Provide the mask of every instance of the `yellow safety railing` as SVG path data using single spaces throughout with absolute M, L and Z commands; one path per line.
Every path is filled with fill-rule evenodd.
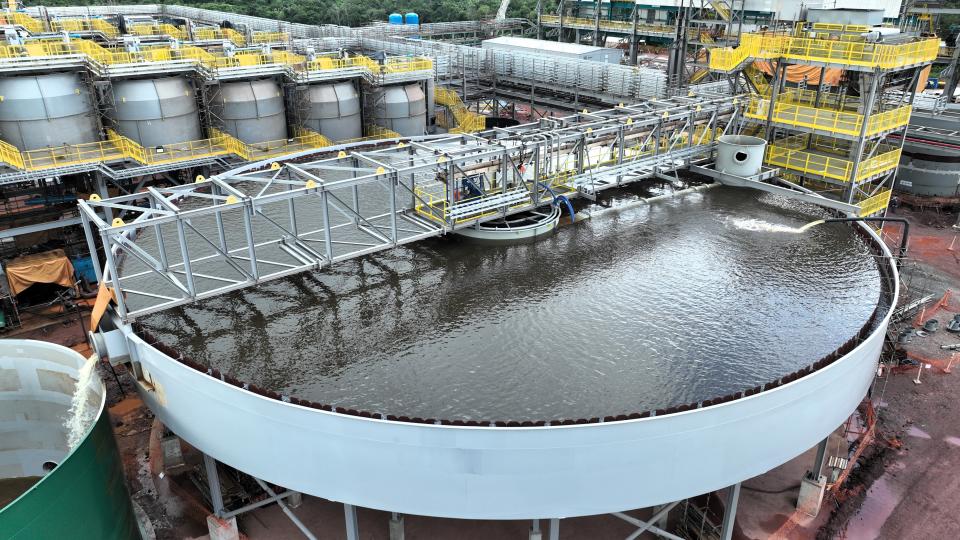
M 231 56 L 216 55 L 196 46 L 184 45 L 175 48 L 165 45 L 150 45 L 141 47 L 135 54 L 119 47 L 103 47 L 94 41 L 86 39 L 76 39 L 66 42 L 59 39 L 29 41 L 23 45 L 0 45 L 0 59 L 73 55 L 84 55 L 91 61 L 102 66 L 182 60 L 190 60 L 201 66 L 214 71 L 229 68 L 282 64 L 297 72 L 360 68 L 373 76 L 384 74 L 433 70 L 433 63 L 431 59 L 420 57 L 393 57 L 383 65 L 365 56 L 355 56 L 342 59 L 323 57 L 307 62 L 306 57 L 283 50 L 275 50 L 268 54 L 257 52 L 241 52 Z
M 120 35 L 119 28 L 103 19 L 95 18 L 78 18 L 76 19 L 60 19 L 51 21 L 51 30 L 58 32 L 99 32 L 110 38 L 114 38 Z
M 845 182 L 849 182 L 853 173 L 854 163 L 844 157 L 838 157 L 848 150 L 840 141 L 828 140 L 804 134 L 782 139 L 768 145 L 765 162 L 770 165 L 781 167 L 804 174 L 810 174 Z M 882 173 L 897 167 L 900 157 L 900 148 L 883 144 L 878 150 L 878 154 L 861 162 L 855 180 L 859 181 Z
M 233 29 L 227 28 L 195 28 L 193 31 L 193 36 L 195 40 L 227 40 L 239 47 L 246 46 L 246 39 L 243 34 Z
M 42 33 L 44 29 L 41 20 L 35 19 L 24 13 L 8 11 L 0 12 L 0 25 L 17 25 L 22 27 L 32 34 L 35 33 Z
M 892 194 L 892 190 L 888 189 L 878 194 L 864 200 L 857 204 L 859 208 L 858 215 L 861 217 L 869 216 L 875 214 L 880 213 L 888 207 Z
M 731 11 L 730 6 L 723 0 L 710 0 L 710 4 L 718 14 L 722 20 L 726 21 L 730 21 Z
M 739 47 L 715 49 L 710 52 L 710 69 L 718 71 L 731 71 L 750 58 L 761 59 L 782 58 L 803 62 L 813 62 L 887 69 L 893 69 L 909 65 L 931 62 L 936 58 L 939 47 L 939 39 L 926 39 L 909 43 L 894 45 L 826 39 L 795 37 L 775 34 L 743 34 Z
M 260 31 L 258 32 L 254 32 L 252 36 L 252 43 L 256 44 L 267 43 L 281 43 L 289 41 L 289 34 L 285 32 L 274 32 Z
M 437 104 L 447 107 L 451 112 L 456 120 L 457 126 L 449 130 L 452 133 L 471 133 L 481 131 L 486 128 L 486 118 L 482 115 L 473 112 L 468 110 L 457 92 L 453 90 L 441 87 L 435 88 L 435 100 Z
M 18 169 L 24 169 L 24 163 L 19 149 L 12 145 L 4 141 L 0 141 L 0 161 Z
M 67 145 L 30 150 L 21 152 L 23 163 L 22 169 L 32 171 L 83 164 L 114 161 L 124 159 L 124 151 L 111 141 L 100 141 L 75 145 Z
M 363 68 L 373 73 L 379 73 L 380 66 L 377 62 L 365 56 L 352 56 L 354 57 L 345 58 L 319 57 L 311 61 L 307 62 L 305 67 L 307 71 L 319 71 L 343 69 L 357 67 Z
M 388 57 L 384 65 L 381 66 L 381 72 L 385 74 L 388 73 L 397 73 L 417 71 L 428 71 L 433 69 L 433 63 L 431 59 L 423 57 Z
M 744 74 L 748 77 L 754 86 L 760 93 L 760 94 L 765 96 L 770 95 L 770 84 L 766 78 L 765 74 L 758 68 L 752 64 L 748 64 L 744 70 Z
M 115 144 L 123 152 L 124 156 L 145 165 L 156 165 L 198 159 L 223 155 L 230 153 L 223 140 L 215 136 L 208 139 L 171 143 L 158 147 L 144 147 L 132 140 L 112 130 L 108 130 L 109 140 Z
M 401 138 L 400 134 L 387 128 L 374 124 L 369 124 L 365 126 L 364 131 L 366 135 L 364 139 L 373 140 L 380 139 Z
M 217 144 L 222 144 L 227 151 L 249 161 L 263 160 L 268 158 L 331 145 L 327 138 L 315 133 L 296 136 L 291 139 L 287 139 L 254 143 L 247 143 L 219 130 L 210 129 Z
M 631 21 L 604 20 L 600 19 L 600 26 L 601 30 L 623 33 L 632 33 L 634 27 Z M 637 23 L 637 29 L 639 33 L 658 33 L 671 34 L 675 32 L 675 26 L 668 25 Z M 587 27 L 591 28 L 595 27 L 596 21 L 592 18 L 569 17 L 565 16 L 563 19 L 563 25 L 571 27 Z M 560 17 L 556 15 L 541 15 L 541 22 L 548 25 L 558 25 L 560 22 Z
M 188 36 L 186 30 L 168 23 L 159 23 L 155 24 L 146 23 L 130 25 L 129 32 L 134 35 L 145 36 L 169 36 L 181 40 L 186 40 Z
M 317 148 L 332 146 L 335 142 L 321 134 L 306 128 L 298 126 L 294 128 L 294 133 L 296 137 L 301 139 L 304 143 Z
M 848 112 L 825 107 L 815 107 L 791 100 L 788 94 L 784 100 L 776 103 L 770 117 L 773 122 L 788 125 L 826 131 L 832 133 L 859 136 L 863 125 L 864 115 L 854 112 Z M 867 124 L 865 135 L 870 136 L 908 125 L 913 106 L 907 105 L 902 107 L 871 115 Z M 768 118 L 770 99 L 754 96 L 750 99 L 745 113 L 746 117 L 764 121 Z

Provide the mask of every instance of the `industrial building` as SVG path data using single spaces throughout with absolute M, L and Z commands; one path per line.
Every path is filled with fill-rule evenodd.
M 317 537 L 296 514 L 304 495 L 341 504 L 347 539 L 360 539 L 358 507 L 390 512 L 390 538 L 404 538 L 404 515 L 471 520 L 530 520 L 529 539 L 560 539 L 565 519 L 608 513 L 636 528 L 631 537 L 732 539 L 742 483 L 817 448 L 797 491 L 797 508 L 812 515 L 849 473 L 826 444 L 838 426 L 873 415 L 870 394 L 900 301 L 906 230 L 899 251 L 886 245 L 887 210 L 898 184 L 920 195 L 943 195 L 926 181 L 903 179 L 904 169 L 929 170 L 937 152 L 922 149 L 950 137 L 944 98 L 914 117 L 933 65 L 951 55 L 893 0 L 870 7 L 803 2 L 566 2 L 534 21 L 515 19 L 427 23 L 411 12 L 358 28 L 302 24 L 176 5 L 7 8 L 0 17 L 6 44 L 0 47 L 0 305 L 6 327 L 22 326 L 43 305 L 68 302 L 65 292 L 48 301 L 27 298 L 50 283 L 94 299 L 89 340 L 101 363 L 120 372 L 167 431 L 163 450 L 189 448 L 203 456 L 197 482 L 209 508 L 210 533 L 237 537 L 236 517 L 276 504 L 307 539 Z M 30 519 L 94 446 L 100 472 L 116 471 L 102 384 L 72 389 L 89 365 L 70 351 L 0 340 L 0 377 L 0 399 L 57 418 L 78 409 L 60 394 L 80 394 L 97 412 L 73 451 L 61 430 L 0 419 L 0 433 L 28 434 L 0 456 L 4 479 L 33 478 L 34 487 L 0 510 L 0 537 L 29 538 L 55 534 L 56 519 Z M 804 299 L 780 307 L 798 323 L 786 330 L 803 345 L 789 345 L 778 318 L 764 350 L 745 346 L 742 357 L 770 359 L 771 370 L 712 372 L 685 350 L 669 357 L 670 331 L 706 341 L 719 326 L 684 296 L 662 298 L 681 312 L 658 344 L 635 330 L 622 342 L 598 332 L 632 316 L 630 302 L 578 324 L 560 304 L 549 326 L 545 298 L 604 296 L 587 285 L 667 283 L 665 268 L 694 274 L 686 290 L 715 291 L 696 279 L 737 280 L 759 287 L 753 297 L 724 297 L 712 306 L 727 313 L 789 290 Z M 606 199 L 661 181 L 702 204 L 673 214 L 653 205 L 673 194 L 638 198 L 650 213 L 618 220 L 649 232 L 651 267 L 612 251 L 590 268 L 571 246 L 613 243 L 622 223 L 587 229 Z M 649 376 L 617 379 L 549 350 L 576 336 L 591 347 L 578 356 L 605 359 L 612 349 L 651 362 Z M 88 537 L 134 538 L 125 490 L 100 492 L 85 479 L 90 501 L 122 508 L 114 530 L 97 521 Z M 242 474 L 261 496 L 232 505 L 223 468 Z M 783 279 L 785 253 L 797 255 L 796 275 L 817 273 L 835 280 L 819 288 Z M 503 400 L 487 386 L 463 383 L 485 367 L 510 385 Z M 396 342 L 424 337 L 407 345 L 425 369 L 397 370 Z M 716 250 L 689 251 L 689 239 L 728 227 Z M 464 368 L 456 355 L 491 349 L 494 340 L 517 358 L 498 353 Z M 630 379 L 664 390 L 664 396 L 631 397 Z M 653 306 L 638 316 L 667 319 L 652 293 L 631 303 Z M 489 277 L 498 303 L 460 276 Z M 537 401 L 532 383 L 545 380 L 556 411 Z M 508 251 L 518 240 L 567 257 Z M 492 330 L 518 308 L 519 334 Z M 700 215 L 703 229 L 657 225 Z M 732 322 L 760 336 L 763 322 L 732 316 Z M 714 341 L 732 352 L 742 343 L 725 330 Z M 454 235 L 484 242 L 459 247 L 438 243 Z M 589 231 L 557 248 L 562 229 Z M 366 296 L 382 279 L 395 297 Z M 427 391 L 455 387 L 464 402 Z M 761 213 L 797 227 L 757 222 Z M 609 408 L 602 394 L 629 396 Z M 714 493 L 721 512 L 698 500 Z M 765 245 L 748 234 L 780 234 Z M 567 362 L 563 378 L 548 363 Z M 756 242 L 760 254 L 737 251 Z M 643 520 L 625 512 L 648 508 Z M 645 57 L 640 46 L 663 46 Z

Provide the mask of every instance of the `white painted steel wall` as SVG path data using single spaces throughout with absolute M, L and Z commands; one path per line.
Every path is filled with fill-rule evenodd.
M 652 506 L 705 493 L 757 476 L 795 457 L 823 439 L 854 411 L 873 380 L 889 317 L 855 350 L 827 367 L 773 390 L 712 407 L 659 417 L 598 424 L 532 428 L 480 428 L 399 423 L 337 414 L 276 401 L 229 385 L 172 360 L 131 334 L 126 340 L 134 359 L 139 359 L 154 387 L 140 386 L 143 399 L 168 427 L 195 447 L 225 463 L 266 480 L 308 494 L 365 507 L 411 514 L 474 519 L 520 519 L 582 516 Z

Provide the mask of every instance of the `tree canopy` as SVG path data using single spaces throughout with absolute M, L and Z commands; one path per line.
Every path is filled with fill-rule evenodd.
M 361 26 L 374 21 L 386 21 L 389 14 L 414 12 L 418 14 L 422 23 L 483 19 L 495 16 L 501 0 L 270 0 L 250 0 L 230 2 L 199 0 L 179 0 L 169 3 L 271 18 L 304 24 L 333 24 L 353 26 Z M 512 0 L 508 12 L 508 17 L 520 17 L 535 20 L 537 0 Z M 94 0 L 47 0 L 28 3 L 51 6 L 80 5 L 95 5 L 104 3 Z M 556 7 L 556 0 L 543 0 L 544 13 L 552 13 Z M 122 0 L 122 4 L 145 4 L 158 2 L 146 0 Z

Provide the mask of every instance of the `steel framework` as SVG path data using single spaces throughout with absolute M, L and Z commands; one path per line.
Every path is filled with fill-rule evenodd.
M 96 257 L 96 237 L 104 247 L 106 270 L 95 259 L 99 279 L 115 288 L 119 313 L 125 320 L 175 306 L 412 242 L 551 203 L 563 196 L 592 196 L 599 191 L 710 160 L 714 139 L 738 117 L 740 104 L 725 97 L 700 96 L 649 102 L 473 134 L 448 135 L 338 146 L 328 150 L 296 153 L 280 163 L 257 162 L 194 183 L 97 200 L 79 202 L 90 251 Z M 120 214 L 109 224 L 101 215 Z

